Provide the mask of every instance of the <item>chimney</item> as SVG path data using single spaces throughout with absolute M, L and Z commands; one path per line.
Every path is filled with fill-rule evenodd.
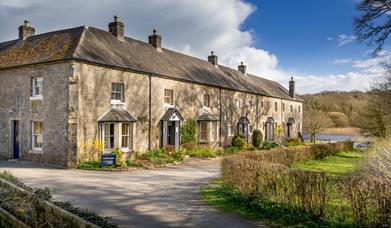
M 29 22 L 30 21 L 24 20 L 24 25 L 19 26 L 19 38 L 20 40 L 24 40 L 29 37 L 35 35 L 35 28 L 30 26 L 29 27 Z
M 238 69 L 241 73 L 242 71 L 242 74 L 246 75 L 246 65 L 243 64 L 243 62 L 240 63 L 242 64 L 238 66 Z
M 291 80 L 289 82 L 289 96 L 293 98 L 294 100 L 295 98 L 295 80 L 294 82 L 293 77 L 291 77 Z
M 161 36 L 157 34 L 157 30 L 155 28 L 153 31 L 153 34 L 149 36 L 149 43 L 157 49 L 157 50 L 161 50 L 161 44 L 162 40 Z
M 212 63 L 215 67 L 216 66 L 218 65 L 218 56 L 214 55 L 214 53 L 215 52 L 211 51 L 211 55 L 209 56 L 208 57 L 208 62 Z
M 119 17 L 116 14 L 114 17 L 114 21 L 109 23 L 108 28 L 110 33 L 111 33 L 120 40 L 124 41 L 124 25 L 123 23 L 119 21 Z

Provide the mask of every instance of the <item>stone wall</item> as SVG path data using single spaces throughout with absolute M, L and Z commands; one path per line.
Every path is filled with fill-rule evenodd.
M 296 123 L 291 134 L 297 136 L 297 132 L 301 129 L 301 113 L 298 113 L 298 108 L 302 103 L 288 100 L 266 97 L 197 84 L 178 81 L 160 77 L 152 76 L 151 81 L 152 100 L 151 109 L 151 149 L 158 148 L 160 144 L 160 120 L 170 105 L 164 104 L 164 89 L 173 89 L 174 105 L 180 112 L 185 120 L 190 118 L 196 119 L 206 110 L 218 119 L 220 118 L 220 95 L 221 97 L 221 127 L 221 146 L 230 146 L 232 136 L 236 131 L 237 123 L 240 117 L 245 116 L 249 119 L 251 130 L 258 129 L 265 133 L 264 125 L 268 117 L 273 117 L 277 124 L 285 127 L 289 118 L 293 117 Z M 111 108 L 111 82 L 124 82 L 125 92 L 125 100 L 123 104 L 138 120 L 136 127 L 135 150 L 144 151 L 148 149 L 149 76 L 144 74 L 125 71 L 80 63 L 75 63 L 76 87 L 70 86 L 70 107 L 74 107 L 74 114 L 70 113 L 70 117 L 75 115 L 77 126 L 77 136 L 79 156 L 86 152 L 82 145 L 97 139 L 99 134 L 98 123 L 99 118 Z M 210 94 L 210 108 L 203 107 L 203 94 Z M 290 112 L 290 105 L 293 105 L 294 112 Z M 282 111 L 282 103 L 285 103 L 285 111 Z M 214 145 L 219 145 L 220 141 L 214 141 Z M 277 102 L 277 112 L 273 105 Z M 232 135 L 228 135 L 230 126 Z M 251 142 L 251 134 L 248 141 Z
M 67 138 L 68 132 L 68 77 L 72 70 L 70 63 L 60 63 L 58 64 L 49 64 L 4 70 L 0 70 L 0 156 L 9 159 L 13 157 L 12 138 L 12 120 L 18 120 L 20 127 L 20 159 L 58 165 L 64 167 L 68 167 L 68 142 Z M 39 152 L 31 150 L 31 121 L 43 121 L 43 150 Z M 40 76 L 44 78 L 42 96 L 42 100 L 30 100 L 31 78 Z

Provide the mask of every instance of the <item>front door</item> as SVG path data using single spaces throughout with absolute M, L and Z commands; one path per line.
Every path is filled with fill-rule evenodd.
M 269 141 L 274 141 L 274 124 L 271 122 L 267 122 L 266 125 L 266 139 Z
M 291 134 L 292 124 L 287 124 L 287 135 L 289 139 L 291 136 Z
M 12 137 L 13 159 L 19 159 L 19 121 L 15 120 L 16 121 L 12 121 Z
M 161 126 L 161 143 L 162 147 L 165 147 L 166 145 L 170 145 L 174 146 L 176 150 L 179 150 L 180 148 L 180 121 L 162 121 Z

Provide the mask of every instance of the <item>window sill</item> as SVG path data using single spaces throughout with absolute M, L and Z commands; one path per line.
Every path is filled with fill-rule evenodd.
M 128 148 L 121 148 L 121 151 L 124 153 L 128 153 L 132 151 L 132 149 Z
M 40 94 L 39 96 L 34 96 L 30 97 L 30 100 L 43 100 L 43 98 Z
M 119 105 L 121 105 L 126 104 L 120 100 L 112 100 L 111 99 L 110 104 Z
M 30 149 L 29 152 L 29 153 L 34 154 L 43 154 L 43 152 L 42 148 L 32 148 L 34 149 Z
M 163 106 L 164 107 L 172 108 L 175 107 L 174 105 L 166 103 L 164 103 Z

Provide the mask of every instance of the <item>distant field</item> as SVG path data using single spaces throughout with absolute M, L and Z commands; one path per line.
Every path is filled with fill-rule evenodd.
M 360 131 L 359 128 L 351 127 L 348 127 L 344 128 L 327 128 L 320 133 L 326 134 L 330 134 L 347 135 L 351 135 L 353 136 L 360 135 Z

